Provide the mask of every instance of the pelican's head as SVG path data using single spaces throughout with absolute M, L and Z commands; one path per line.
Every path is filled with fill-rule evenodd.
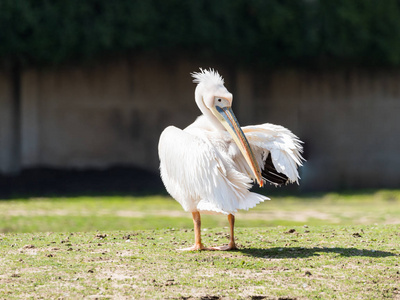
M 194 83 L 197 83 L 195 94 L 196 102 L 203 114 L 207 116 L 214 126 L 220 129 L 227 130 L 237 145 L 250 167 L 259 186 L 263 186 L 263 182 L 260 168 L 256 160 L 253 152 L 232 110 L 232 94 L 225 88 L 223 79 L 214 69 L 204 70 L 200 68 L 200 72 L 191 73 L 194 79 Z

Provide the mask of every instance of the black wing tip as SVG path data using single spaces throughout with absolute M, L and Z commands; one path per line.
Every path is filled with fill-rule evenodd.
M 269 152 L 268 156 L 264 162 L 264 167 L 262 171 L 262 176 L 264 180 L 276 186 L 280 186 L 284 184 L 287 184 L 289 181 L 288 177 L 284 174 L 277 171 L 273 164 L 271 156 Z

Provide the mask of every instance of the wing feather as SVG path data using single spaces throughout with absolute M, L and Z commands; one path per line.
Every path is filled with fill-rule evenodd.
M 247 126 L 242 128 L 255 154 L 259 160 L 260 166 L 262 166 L 263 175 L 266 180 L 274 184 L 279 185 L 290 182 L 298 182 L 299 177 L 298 168 L 304 160 L 301 154 L 302 152 L 302 143 L 296 135 L 295 135 L 289 130 L 282 126 L 267 123 L 262 125 L 252 126 Z
M 159 143 L 159 152 L 161 176 L 167 190 L 182 206 L 187 211 L 211 211 L 219 213 L 234 213 L 239 209 L 248 209 L 269 198 L 248 191 L 251 187 L 251 179 L 233 166 L 234 163 L 229 156 L 227 151 L 223 151 L 214 145 L 205 135 L 203 130 L 190 129 L 190 132 L 171 126 L 165 129 L 161 135 Z

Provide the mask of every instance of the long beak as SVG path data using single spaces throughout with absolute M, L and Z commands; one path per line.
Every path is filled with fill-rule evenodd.
M 231 108 L 229 107 L 222 107 L 216 106 L 212 111 L 214 114 L 230 134 L 240 150 L 246 160 L 252 171 L 260 187 L 263 187 L 263 182 L 260 168 L 255 158 L 253 151 L 252 151 L 248 141 L 245 136 Z

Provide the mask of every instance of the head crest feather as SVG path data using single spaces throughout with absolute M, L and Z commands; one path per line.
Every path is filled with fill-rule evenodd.
M 211 68 L 207 70 L 200 68 L 200 72 L 195 72 L 191 73 L 192 77 L 194 78 L 193 81 L 194 83 L 201 84 L 209 85 L 211 84 L 218 85 L 222 85 L 224 84 L 224 80 L 220 74 L 218 72 Z

